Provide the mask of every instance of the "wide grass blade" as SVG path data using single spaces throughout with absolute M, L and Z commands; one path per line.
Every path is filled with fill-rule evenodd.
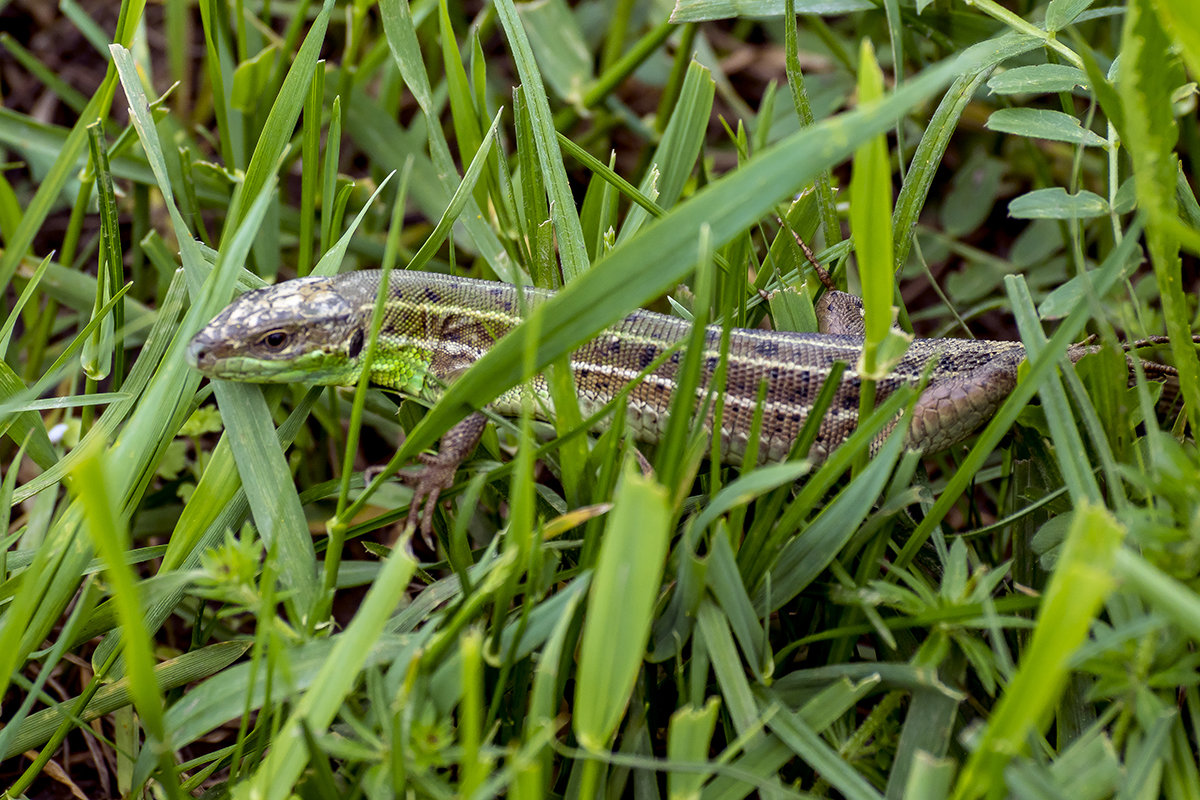
M 1162 55 L 1170 48 L 1170 41 L 1151 4 L 1142 0 L 1132 0 L 1126 17 L 1123 35 L 1123 54 L 1117 87 L 1122 103 L 1127 130 L 1124 141 L 1135 164 L 1136 186 L 1139 205 L 1147 215 L 1146 228 L 1147 247 L 1161 296 L 1163 316 L 1170 339 L 1173 359 L 1180 376 L 1180 388 L 1185 401 L 1185 412 L 1193 430 L 1200 429 L 1200 359 L 1191 341 L 1191 322 L 1181 276 L 1180 241 L 1173 233 L 1171 221 L 1177 219 L 1176 172 L 1175 161 L 1171 153 L 1180 134 L 1172 111 L 1170 96 L 1180 78 L 1178 67 Z
M 667 548 L 669 513 L 666 489 L 627 469 L 617 490 L 613 509 L 610 513 L 591 586 L 580 647 L 580 659 L 573 726 L 581 745 L 596 753 L 607 748 L 626 709 L 644 655 Z
M 170 796 L 178 798 L 179 794 L 169 731 L 165 726 L 162 713 L 164 702 L 154 669 L 153 645 L 143 622 L 141 606 L 132 570 L 123 558 L 128 545 L 128 532 L 115 501 L 119 496 L 107 479 L 103 453 L 98 444 L 90 454 L 81 460 L 75 471 L 79 496 L 83 506 L 87 527 L 94 544 L 105 561 L 120 619 L 131 699 L 150 737 L 146 744 L 149 751 L 157 751 L 161 770 L 160 779 Z

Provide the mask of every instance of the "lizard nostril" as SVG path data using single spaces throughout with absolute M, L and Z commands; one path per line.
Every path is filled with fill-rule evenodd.
M 190 366 L 196 368 L 200 367 L 208 353 L 204 343 L 198 336 L 190 342 L 186 352 L 186 359 Z

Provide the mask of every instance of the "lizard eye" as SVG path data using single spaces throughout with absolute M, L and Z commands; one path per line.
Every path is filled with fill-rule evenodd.
M 268 349 L 274 351 L 279 351 L 284 347 L 289 338 L 286 332 L 281 330 L 273 330 L 263 335 L 259 340 L 259 344 Z

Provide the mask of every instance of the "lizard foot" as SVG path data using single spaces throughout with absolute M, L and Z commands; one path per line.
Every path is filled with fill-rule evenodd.
M 399 479 L 414 490 L 405 524 L 405 531 L 413 531 L 418 525 L 422 536 L 432 550 L 436 551 L 432 520 L 441 493 L 452 486 L 458 467 L 476 447 L 486 425 L 486 418 L 476 411 L 466 417 L 443 436 L 437 454 L 421 454 L 416 457 L 421 465 L 411 472 L 398 474 Z
M 418 526 L 422 536 L 432 550 L 436 550 L 432 526 L 433 515 L 441 493 L 453 485 L 456 472 L 461 460 L 455 453 L 446 454 L 419 454 L 418 459 L 420 466 L 409 472 L 403 472 L 398 475 L 399 479 L 413 490 L 405 525 L 405 531 L 411 531 Z

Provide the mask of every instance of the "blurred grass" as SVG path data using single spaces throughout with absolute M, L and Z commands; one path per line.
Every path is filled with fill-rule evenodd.
M 0 120 L 0 277 L 4 282 L 0 419 L 5 525 L 0 531 L 0 782 L 12 797 L 40 796 L 69 781 L 92 795 L 257 796 L 767 797 L 1200 796 L 1195 608 L 1200 567 L 1200 460 L 1188 434 L 1200 411 L 1200 368 L 1194 348 L 1200 128 L 1183 64 L 1200 64 L 1200 20 L 1179 0 L 1092 9 L 1088 2 L 830 3 L 821 17 L 799 0 L 725 2 L 474 4 L 398 0 L 267 3 L 124 0 L 119 9 L 75 1 L 58 12 L 0 1 L 0 21 L 40 35 L 5 34 Z M 818 282 L 792 240 L 800 230 L 837 278 L 868 298 L 874 339 L 892 303 L 903 326 L 1023 340 L 1032 356 L 1017 390 L 970 447 L 920 460 L 895 437 L 868 459 L 869 443 L 913 397 L 893 394 L 826 463 L 704 468 L 704 440 L 678 419 L 650 474 L 639 475 L 620 420 L 598 437 L 565 412 L 552 435 L 526 421 L 490 432 L 436 518 L 437 546 L 405 541 L 386 554 L 376 544 L 406 512 L 408 491 L 382 475 L 366 486 L 367 464 L 405 464 L 464 414 L 539 369 L 550 369 L 560 407 L 572 406 L 563 355 L 641 304 L 720 323 L 804 327 Z M 538 315 L 465 374 L 430 412 L 373 390 L 357 400 L 363 453 L 344 453 L 351 398 L 332 391 L 206 384 L 182 360 L 188 338 L 237 292 L 294 274 L 376 266 L 392 258 L 401 265 L 564 288 Z M 1125 386 L 1121 355 L 1093 356 L 1057 375 L 1064 349 L 1087 330 L 1109 343 L 1169 332 L 1184 405 L 1179 419 L 1153 420 L 1154 385 Z M 71 36 L 94 67 L 89 86 L 58 50 Z

